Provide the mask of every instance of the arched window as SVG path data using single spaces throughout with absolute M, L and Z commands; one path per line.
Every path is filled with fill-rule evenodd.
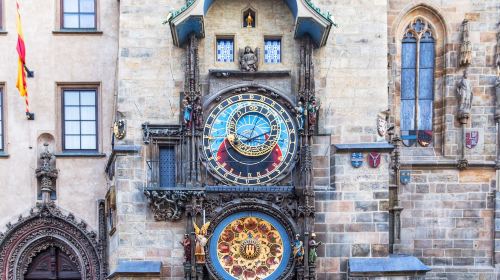
M 435 41 L 432 28 L 430 24 L 421 18 L 417 18 L 410 23 L 406 29 L 402 40 L 401 63 L 401 132 L 403 143 L 407 146 L 413 146 L 417 142 L 422 146 L 428 146 L 432 141 L 432 131 L 434 88 Z

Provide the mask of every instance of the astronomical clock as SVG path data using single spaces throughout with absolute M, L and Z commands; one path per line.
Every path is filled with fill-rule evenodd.
M 287 174 L 294 162 L 294 158 L 297 152 L 298 134 L 296 130 L 295 117 L 275 100 L 260 94 L 244 93 L 231 96 L 219 102 L 208 115 L 203 130 L 203 154 L 207 161 L 208 170 L 216 177 L 227 184 L 250 185 L 263 185 L 275 182 Z
M 145 190 L 156 219 L 169 221 L 186 220 L 186 234 L 182 243 L 184 250 L 185 279 L 250 279 L 254 280 L 311 279 L 315 276 L 315 263 L 308 260 L 314 225 L 314 193 L 312 189 L 312 174 L 311 147 L 318 107 L 314 94 L 312 58 L 313 43 L 307 38 L 301 46 L 298 87 L 292 86 L 291 71 L 258 71 L 258 48 L 245 47 L 240 56 L 240 70 L 224 70 L 214 69 L 209 71 L 206 92 L 201 90 L 199 73 L 197 36 L 190 36 L 187 49 L 185 89 L 181 101 L 181 125 L 160 127 L 148 124 L 143 125 L 145 142 L 153 144 L 149 166 L 160 165 L 159 172 L 151 171 L 150 175 L 161 174 L 158 179 L 153 179 L 147 184 L 160 187 Z M 170 172 L 175 173 L 175 177 L 160 177 Z

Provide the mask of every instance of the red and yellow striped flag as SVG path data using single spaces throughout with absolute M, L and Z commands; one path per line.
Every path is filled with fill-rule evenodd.
M 18 35 L 17 47 L 16 48 L 19 56 L 18 61 L 18 72 L 16 86 L 18 88 L 20 95 L 25 98 L 26 108 L 26 113 L 29 113 L 28 90 L 27 89 L 26 74 L 25 47 L 23 34 L 22 30 L 21 21 L 19 10 L 20 8 L 19 3 L 20 2 L 16 1 L 17 13 L 17 18 L 16 22 Z

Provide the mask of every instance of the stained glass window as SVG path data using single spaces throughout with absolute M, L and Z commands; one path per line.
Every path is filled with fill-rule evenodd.
M 159 151 L 159 167 L 160 187 L 175 187 L 175 148 L 172 146 L 163 146 L 165 147 L 160 147 Z
M 220 62 L 233 62 L 234 60 L 234 40 L 232 39 L 217 39 L 217 61 Z
M 267 39 L 265 40 L 264 53 L 264 62 L 267 63 L 273 64 L 277 63 L 281 63 L 281 40 L 279 39 Z
M 68 90 L 63 90 L 63 136 L 64 150 L 94 151 L 97 150 L 97 89 L 83 89 L 79 90 L 75 89 L 70 89 Z
M 417 19 L 408 26 L 402 41 L 401 70 L 401 132 L 404 144 L 408 146 L 415 145 L 418 135 L 424 135 L 424 130 L 428 136 L 432 132 L 433 106 L 434 76 L 435 50 L 435 41 L 432 34 L 432 29 L 430 25 L 421 19 Z

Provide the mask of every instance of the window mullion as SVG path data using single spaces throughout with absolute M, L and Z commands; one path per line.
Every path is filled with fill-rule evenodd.
M 418 130 L 419 110 L 419 85 L 420 56 L 420 44 L 421 36 L 417 36 L 416 47 L 416 58 L 415 79 L 415 110 L 414 121 L 415 127 L 414 125 L 414 130 Z

